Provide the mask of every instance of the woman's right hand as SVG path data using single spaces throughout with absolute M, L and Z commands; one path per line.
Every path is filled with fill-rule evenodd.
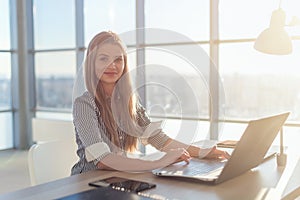
M 162 167 L 168 166 L 168 165 L 179 162 L 184 161 L 188 164 L 191 157 L 187 151 L 183 148 L 179 148 L 177 149 L 172 149 L 165 152 L 166 153 L 163 157 L 156 161 L 159 166 L 159 168 Z

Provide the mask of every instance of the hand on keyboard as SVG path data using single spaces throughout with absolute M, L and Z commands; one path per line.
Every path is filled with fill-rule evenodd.
M 215 147 L 214 146 L 208 154 L 206 154 L 208 155 L 203 158 L 208 159 L 221 159 L 219 160 L 228 159 L 230 158 L 230 155 L 225 151 L 220 150 Z
M 159 164 L 164 164 L 166 166 L 175 163 L 179 162 L 184 161 L 188 164 L 191 157 L 189 153 L 184 149 L 183 148 L 179 148 L 177 149 L 173 149 L 166 151 L 166 153 L 162 158 L 158 160 L 161 163 Z

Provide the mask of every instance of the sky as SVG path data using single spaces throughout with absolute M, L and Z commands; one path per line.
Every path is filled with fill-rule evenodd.
M 145 23 L 146 27 L 163 28 L 178 32 L 185 35 L 193 40 L 207 40 L 209 36 L 209 12 L 208 14 L 209 1 L 205 1 L 191 0 L 182 4 L 181 0 L 164 1 L 156 0 L 145 0 Z M 37 49 L 66 48 L 73 48 L 75 45 L 75 8 L 72 0 L 34 0 L 34 7 L 35 45 Z M 219 9 L 220 13 L 219 22 L 220 39 L 254 38 L 263 30 L 268 27 L 273 9 L 278 9 L 280 1 L 268 0 L 241 1 L 237 0 L 220 0 Z M 126 1 L 120 0 L 113 0 L 109 1 L 99 0 L 86 0 L 84 12 L 86 16 L 85 21 L 85 44 L 86 46 L 94 34 L 102 30 L 112 30 L 118 33 L 133 30 L 135 26 L 135 0 L 130 0 Z M 225 72 L 230 73 L 242 66 L 244 70 L 255 71 L 253 67 L 263 65 L 266 72 L 270 71 L 270 67 L 277 66 L 280 72 L 281 63 L 289 62 L 291 66 L 295 67 L 299 65 L 299 60 L 296 55 L 299 53 L 299 42 L 295 42 L 293 55 L 280 57 L 276 57 L 258 53 L 252 48 L 251 44 L 225 45 L 220 45 L 220 54 L 221 66 L 226 67 Z M 43 63 L 42 67 L 38 70 L 40 74 L 46 74 L 57 73 L 66 75 L 74 73 L 75 66 L 75 61 L 69 61 L 67 58 L 75 57 L 66 52 L 57 53 L 56 59 L 54 54 L 40 54 L 36 63 Z M 9 0 L 0 0 L 0 24 L 3 26 L 0 29 L 0 49 L 5 48 L 9 48 L 9 15 L 8 4 Z M 283 0 L 280 7 L 287 12 L 287 23 L 291 20 L 292 16 L 296 16 L 300 18 L 299 12 L 300 4 L 300 0 Z M 2 64 L 0 71 L 0 75 L 10 76 L 10 72 L 9 68 L 10 64 L 9 58 L 0 56 L 0 60 Z M 297 27 L 291 27 L 287 28 L 290 34 L 296 34 L 300 35 L 300 25 Z M 237 47 L 242 49 L 236 51 Z M 178 16 L 178 12 L 183 13 Z M 156 9 L 159 5 L 160 9 Z M 169 23 L 175 21 L 177 23 Z

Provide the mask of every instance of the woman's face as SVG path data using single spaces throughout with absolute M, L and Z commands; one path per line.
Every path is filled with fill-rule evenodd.
M 104 44 L 99 47 L 97 51 L 95 63 L 95 71 L 98 78 L 99 79 L 100 79 L 103 84 L 113 84 L 117 82 L 122 75 L 124 68 L 125 63 L 124 62 L 124 55 L 122 50 L 120 46 L 116 44 L 111 44 L 107 43 L 109 44 Z

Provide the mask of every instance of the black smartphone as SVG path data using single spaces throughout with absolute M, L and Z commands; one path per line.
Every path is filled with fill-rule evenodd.
M 156 185 L 152 183 L 149 183 L 141 181 L 134 180 L 118 177 L 110 177 L 108 178 L 107 178 L 92 182 L 89 183 L 90 186 L 101 187 L 110 187 L 117 190 L 129 192 L 133 192 L 137 193 L 142 191 L 156 187 Z

